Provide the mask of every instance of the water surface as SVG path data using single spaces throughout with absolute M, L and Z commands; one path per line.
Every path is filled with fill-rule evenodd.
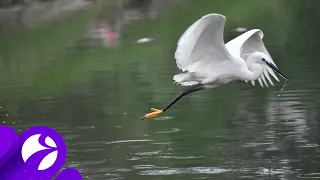
M 132 180 L 151 179 L 271 179 L 287 179 L 320 178 L 320 132 L 319 115 L 320 91 L 319 71 L 320 63 L 318 53 L 320 39 L 316 1 L 291 1 L 297 6 L 289 6 L 286 12 L 290 12 L 286 17 L 281 16 L 282 11 L 272 8 L 273 12 L 260 11 L 254 21 L 250 16 L 240 15 L 238 21 L 230 21 L 225 30 L 226 41 L 240 34 L 231 30 L 237 25 L 263 29 L 265 36 L 265 43 L 278 66 L 289 79 L 285 88 L 281 91 L 284 81 L 275 83 L 275 87 L 263 88 L 239 81 L 213 89 L 195 93 L 183 99 L 161 117 L 144 121 L 138 119 L 152 107 L 161 108 L 180 92 L 181 88 L 173 84 L 172 77 L 178 71 L 173 58 L 175 44 L 182 31 L 202 13 L 184 19 L 182 24 L 179 17 L 172 19 L 164 18 L 160 23 L 172 25 L 156 29 L 156 23 L 150 22 L 142 23 L 143 33 L 157 37 L 155 42 L 145 45 L 128 45 L 115 52 L 103 48 L 77 49 L 58 57 L 53 57 L 53 63 L 40 64 L 41 68 L 32 74 L 26 70 L 35 66 L 21 62 L 5 62 L 3 57 L 1 63 L 3 81 L 0 96 L 0 111 L 1 123 L 13 126 L 18 132 L 34 125 L 45 125 L 55 128 L 64 136 L 68 146 L 68 155 L 67 166 L 80 169 L 85 179 L 104 180 L 128 179 Z M 185 6 L 191 8 L 193 4 L 189 3 Z M 237 15 L 233 15 L 233 19 L 237 19 Z

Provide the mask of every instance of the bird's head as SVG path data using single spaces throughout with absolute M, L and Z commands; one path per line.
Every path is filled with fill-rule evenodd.
M 281 76 L 286 79 L 288 78 L 282 73 L 280 71 L 270 60 L 266 60 L 269 58 L 261 58 L 261 61 L 271 68 L 275 71 Z
M 274 66 L 272 59 L 270 59 L 270 57 L 265 54 L 261 52 L 256 52 L 251 54 L 251 57 L 255 62 L 256 63 L 263 65 L 265 64 L 266 65 L 271 68 L 275 71 L 281 76 L 286 79 L 288 78 L 282 73 L 280 71 L 276 66 L 275 64 Z

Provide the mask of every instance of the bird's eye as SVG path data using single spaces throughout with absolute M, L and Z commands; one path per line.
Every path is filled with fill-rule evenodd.
M 262 58 L 262 62 L 266 63 L 267 62 L 266 59 Z

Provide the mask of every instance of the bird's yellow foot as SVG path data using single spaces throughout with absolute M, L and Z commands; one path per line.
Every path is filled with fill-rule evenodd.
M 154 112 L 149 113 L 145 115 L 141 118 L 142 120 L 150 118 L 155 117 L 162 113 L 163 113 L 163 111 L 158 109 L 152 108 L 150 109 Z

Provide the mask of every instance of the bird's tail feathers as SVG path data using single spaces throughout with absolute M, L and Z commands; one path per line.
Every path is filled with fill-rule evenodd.
M 173 80 L 178 84 L 182 85 L 183 86 L 192 86 L 198 84 L 199 82 L 195 80 L 194 73 L 190 72 L 186 72 L 188 73 L 183 73 L 177 74 L 173 76 Z

